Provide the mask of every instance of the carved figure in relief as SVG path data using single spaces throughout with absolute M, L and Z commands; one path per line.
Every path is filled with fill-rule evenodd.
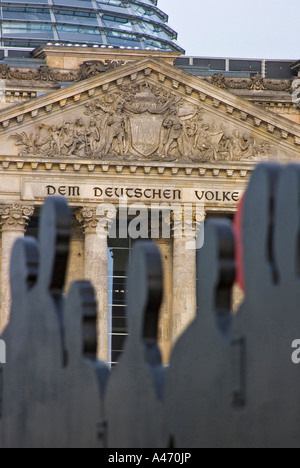
M 49 153 L 51 146 L 51 131 L 49 127 L 50 126 L 44 125 L 46 124 L 41 124 L 39 128 L 39 131 L 38 136 L 35 143 L 40 149 L 41 154 L 47 156 Z
M 84 124 L 84 122 L 82 118 L 78 118 L 75 123 L 74 130 L 73 144 L 70 150 L 70 155 L 85 156 L 85 150 L 87 146 L 87 142 L 88 132 Z
M 99 150 L 100 141 L 101 137 L 100 131 L 97 125 L 97 121 L 93 119 L 90 122 L 90 129 L 88 141 L 88 146 L 91 153 L 92 154 L 96 154 L 97 150 Z
M 110 112 L 110 116 L 107 121 L 106 134 L 106 145 L 104 150 L 104 154 L 109 154 L 112 149 L 122 156 L 126 155 L 126 150 L 127 146 L 126 141 L 126 137 L 128 133 L 128 123 L 127 118 L 124 112 L 125 108 L 125 103 L 123 99 L 119 99 L 116 103 L 114 112 Z
M 226 161 L 235 161 L 235 151 L 237 143 L 235 138 L 226 133 L 224 133 L 220 141 L 218 150 L 219 158 L 220 159 Z
M 252 85 L 251 83 L 250 89 L 255 90 L 266 90 L 267 88 L 265 84 L 265 81 L 263 77 L 259 75 L 255 75 L 257 76 L 252 77 Z
M 194 148 L 196 154 L 199 153 L 199 160 L 211 161 L 219 159 L 218 154 L 219 144 L 222 138 L 224 133 L 216 128 L 215 123 L 211 124 L 202 124 L 195 139 Z
M 51 155 L 52 154 L 56 152 L 58 154 L 62 153 L 61 152 L 60 145 L 60 128 L 57 126 L 52 124 L 51 129 L 50 150 Z
M 240 135 L 239 131 L 234 130 L 232 133 L 232 136 L 227 139 L 228 159 L 230 161 L 237 161 L 241 159 L 242 153 L 242 149 L 240 143 Z
M 241 149 L 243 154 L 243 158 L 246 159 L 254 159 L 257 155 L 257 146 L 255 140 L 252 136 L 245 134 L 244 134 L 240 141 Z
M 174 149 L 177 145 L 180 155 L 184 156 L 184 151 L 181 138 L 182 134 L 183 125 L 180 119 L 179 119 L 177 110 L 175 106 L 173 105 L 169 112 L 169 113 L 163 122 L 163 127 L 167 130 L 167 134 L 164 141 L 164 155 L 167 159 L 173 148 Z
M 91 61 L 87 61 L 83 63 L 80 67 L 80 71 L 78 72 L 78 76 L 76 81 L 79 81 L 93 77 L 105 72 L 113 70 L 125 64 L 125 61 L 114 61 L 108 60 L 104 61 L 96 60 Z
M 73 147 L 74 137 L 74 126 L 71 122 L 67 122 L 60 127 L 60 132 L 59 139 L 60 141 L 59 146 L 61 153 L 63 156 L 68 155 L 70 155 Z

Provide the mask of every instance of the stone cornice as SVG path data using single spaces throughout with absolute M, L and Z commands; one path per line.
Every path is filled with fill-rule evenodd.
M 300 148 L 300 125 L 292 122 L 287 119 L 262 108 L 224 90 L 216 87 L 196 77 L 192 76 L 173 67 L 156 58 L 147 58 L 137 62 L 131 63 L 115 70 L 72 85 L 60 90 L 25 103 L 0 111 L 0 132 L 11 126 L 16 126 L 29 119 L 42 118 L 56 109 L 62 109 L 71 104 L 94 97 L 97 92 L 107 92 L 113 83 L 120 87 L 128 80 L 133 82 L 146 77 L 151 78 L 155 75 L 155 81 L 170 88 L 184 96 L 192 98 L 198 102 L 217 110 L 221 117 L 222 115 L 264 131 L 269 137 L 293 148 Z
M 99 48 L 92 48 L 90 47 L 84 48 L 56 46 L 42 46 L 34 50 L 32 54 L 34 58 L 41 59 L 46 61 L 47 66 L 53 66 L 57 67 L 57 64 L 61 64 L 61 68 L 69 68 L 78 69 L 83 62 L 89 60 L 108 60 L 112 61 L 117 59 L 126 62 L 130 62 L 150 57 L 157 57 L 169 63 L 173 64 L 175 60 L 181 56 L 181 53 L 176 51 L 155 51 L 131 49 Z
M 251 164 L 243 162 L 237 163 L 207 163 L 193 164 L 150 162 L 132 162 L 110 161 L 103 161 L 72 159 L 46 159 L 35 157 L 27 158 L 13 157 L 4 157 L 0 162 L 0 172 L 20 172 L 23 176 L 40 173 L 45 175 L 57 173 L 61 175 L 79 175 L 83 176 L 90 175 L 128 176 L 145 177 L 178 177 L 183 178 L 192 177 L 228 179 L 240 179 L 245 180 L 250 176 L 256 164 Z

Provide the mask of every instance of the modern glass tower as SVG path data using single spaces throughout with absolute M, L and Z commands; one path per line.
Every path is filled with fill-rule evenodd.
M 31 49 L 44 44 L 79 45 L 115 47 L 128 47 L 142 49 L 151 49 L 183 51 L 176 43 L 177 33 L 168 26 L 168 16 L 157 7 L 157 0 L 9 0 L 0 2 L 0 11 L 1 15 L 0 24 L 1 48 Z

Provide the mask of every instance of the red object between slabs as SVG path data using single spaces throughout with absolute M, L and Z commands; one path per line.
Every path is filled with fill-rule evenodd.
M 237 212 L 234 219 L 235 247 L 236 274 L 236 282 L 245 293 L 245 286 L 244 267 L 243 244 L 243 213 L 245 198 L 245 194 L 239 203 Z

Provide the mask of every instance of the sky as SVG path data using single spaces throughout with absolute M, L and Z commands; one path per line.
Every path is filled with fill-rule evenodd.
M 255 58 L 298 60 L 300 56 L 300 0 L 287 0 L 283 3 L 276 0 L 252 0 L 248 2 L 244 0 L 158 0 L 158 7 L 169 15 L 169 25 L 178 32 L 178 44 L 186 50 L 187 55 L 218 57 Z

